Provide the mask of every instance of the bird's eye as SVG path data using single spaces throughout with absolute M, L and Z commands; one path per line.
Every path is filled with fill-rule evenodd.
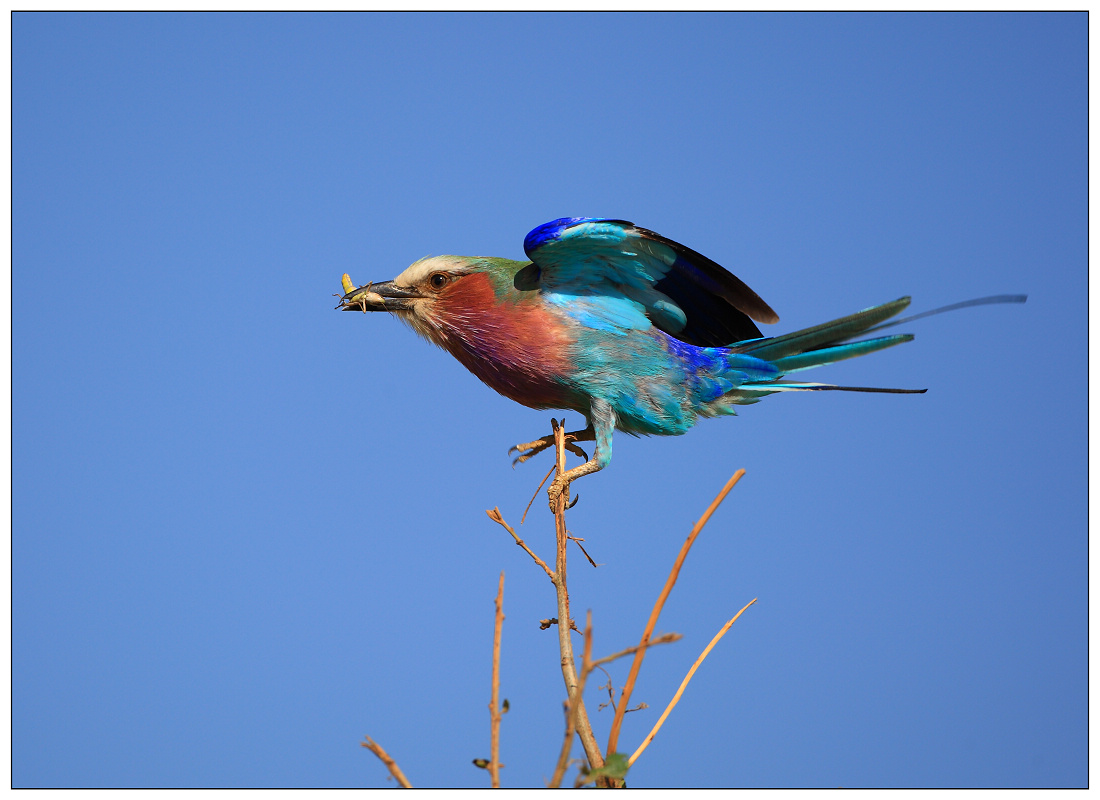
M 432 288 L 438 290 L 443 288 L 447 284 L 449 279 L 447 275 L 443 273 L 435 273 L 430 276 L 429 282 Z

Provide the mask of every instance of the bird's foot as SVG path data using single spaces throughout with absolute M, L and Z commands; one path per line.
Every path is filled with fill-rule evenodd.
M 528 460 L 539 453 L 553 446 L 555 441 L 553 435 L 548 435 L 532 442 L 516 445 L 509 449 L 509 454 L 520 453 L 513 461 L 513 467 Z M 566 434 L 565 448 L 570 452 L 583 458 L 587 463 L 588 457 L 585 451 L 571 441 L 577 434 Z
M 559 499 L 564 492 L 565 504 L 567 507 L 569 503 L 569 484 L 563 481 L 560 475 L 555 477 L 548 490 L 549 506 L 552 513 L 557 513 Z
M 522 444 L 518 444 L 510 448 L 508 452 L 510 455 L 518 452 L 519 454 L 513 461 L 513 467 L 518 464 L 523 463 L 554 444 L 553 436 L 545 436 L 535 441 Z
M 564 508 L 569 509 L 573 508 L 579 499 L 579 494 L 570 501 L 570 493 L 569 491 L 571 480 L 563 480 L 563 476 L 560 475 L 555 477 L 548 490 L 549 506 L 552 513 L 556 513 L 559 499 L 564 495 Z

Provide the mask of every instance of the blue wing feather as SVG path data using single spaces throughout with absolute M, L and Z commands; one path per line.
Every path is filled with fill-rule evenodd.
M 702 347 L 720 346 L 760 337 L 760 331 L 752 321 L 775 322 L 779 317 L 754 291 L 716 263 L 682 245 L 624 220 L 583 217 L 561 218 L 534 228 L 523 241 L 526 254 L 540 269 L 540 283 L 544 291 L 571 305 L 577 297 L 624 298 L 637 306 L 638 313 L 660 329 L 682 341 Z
M 565 230 L 585 222 L 615 222 L 611 220 L 603 220 L 599 218 L 581 217 L 574 217 L 570 218 L 560 218 L 539 226 L 528 233 L 524 241 L 524 250 L 528 257 L 533 259 L 532 253 L 547 243 L 557 240 Z

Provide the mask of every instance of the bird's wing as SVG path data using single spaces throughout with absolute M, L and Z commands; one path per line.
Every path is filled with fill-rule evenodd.
M 652 324 L 681 341 L 698 346 L 721 346 L 762 336 L 753 321 L 768 323 L 778 322 L 778 316 L 751 288 L 715 262 L 676 242 L 622 220 L 590 218 L 563 218 L 541 225 L 530 232 L 524 240 L 524 251 L 540 270 L 539 284 L 548 293 L 560 297 L 606 297 L 612 302 L 604 303 L 610 310 L 627 299 L 641 304 Z

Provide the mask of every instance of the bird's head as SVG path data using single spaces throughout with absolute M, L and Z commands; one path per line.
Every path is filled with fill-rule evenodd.
M 478 326 L 479 319 L 537 289 L 538 270 L 533 264 L 502 259 L 445 255 L 422 259 L 414 263 L 392 280 L 349 289 L 350 281 L 345 284 L 345 292 L 339 307 L 348 311 L 386 311 L 392 313 L 430 341 L 443 346 L 454 332 Z

